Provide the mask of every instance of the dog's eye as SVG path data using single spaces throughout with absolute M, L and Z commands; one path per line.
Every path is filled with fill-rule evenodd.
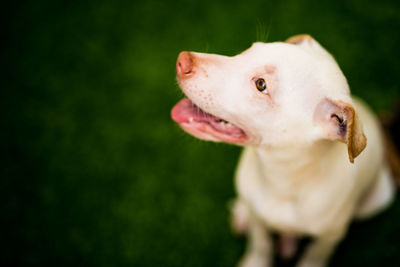
M 260 78 L 256 80 L 255 83 L 258 90 L 263 93 L 266 94 L 268 93 L 267 86 L 265 80 L 261 78 Z

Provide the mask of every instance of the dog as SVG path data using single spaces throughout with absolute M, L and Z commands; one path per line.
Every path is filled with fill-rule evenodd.
M 319 267 L 326 266 L 335 248 L 345 235 L 351 220 L 370 217 L 387 207 L 394 198 L 394 184 L 385 154 L 383 134 L 378 120 L 365 103 L 351 95 L 347 81 L 332 55 L 309 35 L 297 35 L 283 42 L 255 43 L 248 49 L 234 57 L 184 51 L 179 54 L 176 66 L 178 84 L 187 97 L 173 107 L 171 117 L 183 130 L 200 139 L 233 144 L 244 147 L 235 175 L 235 183 L 238 196 L 232 207 L 232 226 L 236 232 L 245 234 L 249 237 L 246 251 L 238 265 L 247 267 L 284 266 Z

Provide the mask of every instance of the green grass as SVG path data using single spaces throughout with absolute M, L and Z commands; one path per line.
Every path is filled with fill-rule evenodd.
M 396 1 L 244 1 L 240 2 L 228 1 L 96 1 L 66 2 L 38 0 L 18 3 L 3 9 L 2 23 L 5 29 L 2 53 L 1 129 L 2 165 L 0 171 L 0 196 L 2 223 L 0 265 L 11 266 L 234 266 L 244 250 L 244 240 L 236 238 L 229 232 L 227 202 L 234 196 L 233 173 L 240 150 L 236 147 L 199 141 L 182 132 L 169 118 L 170 109 L 182 96 L 175 82 L 175 60 L 179 51 L 186 50 L 234 55 L 249 47 L 253 41 L 278 41 L 299 33 L 310 33 L 335 56 L 348 79 L 353 92 L 363 98 L 378 112 L 389 110 L 399 94 L 400 52 L 399 48 L 400 4 Z M 388 212 L 370 221 L 353 225 L 347 238 L 333 258 L 333 266 L 399 266 L 400 202 L 396 203 Z

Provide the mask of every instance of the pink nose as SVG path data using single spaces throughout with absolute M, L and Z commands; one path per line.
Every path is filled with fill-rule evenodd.
M 177 59 L 176 68 L 177 76 L 180 77 L 185 77 L 189 76 L 192 72 L 193 67 L 192 56 L 190 52 L 189 52 L 184 51 L 179 54 Z

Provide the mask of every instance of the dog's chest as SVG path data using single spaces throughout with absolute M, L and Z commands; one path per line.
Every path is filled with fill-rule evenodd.
M 306 169 L 298 173 L 296 177 L 290 177 L 290 174 L 285 167 L 280 171 L 276 170 L 268 174 L 277 176 L 272 179 L 265 179 L 262 168 L 259 164 L 255 164 L 257 161 L 251 153 L 245 153 L 242 158 L 237 174 L 237 188 L 240 195 L 248 204 L 251 210 L 269 226 L 283 232 L 288 232 L 318 234 L 324 231 L 328 231 L 332 226 L 333 220 L 338 226 L 347 217 L 350 212 L 351 206 L 345 206 L 352 187 L 351 184 L 344 184 L 342 179 L 334 177 L 322 177 Z
M 350 213 L 343 209 L 350 209 L 344 205 L 343 199 L 337 200 L 333 198 L 331 193 L 323 190 L 310 192 L 306 189 L 300 188 L 293 190 L 289 193 L 275 192 L 258 188 L 259 189 L 248 194 L 246 198 L 250 204 L 252 210 L 269 226 L 279 231 L 285 232 L 314 234 L 317 235 L 323 232 L 331 231 L 333 227 L 338 227 L 344 219 Z

